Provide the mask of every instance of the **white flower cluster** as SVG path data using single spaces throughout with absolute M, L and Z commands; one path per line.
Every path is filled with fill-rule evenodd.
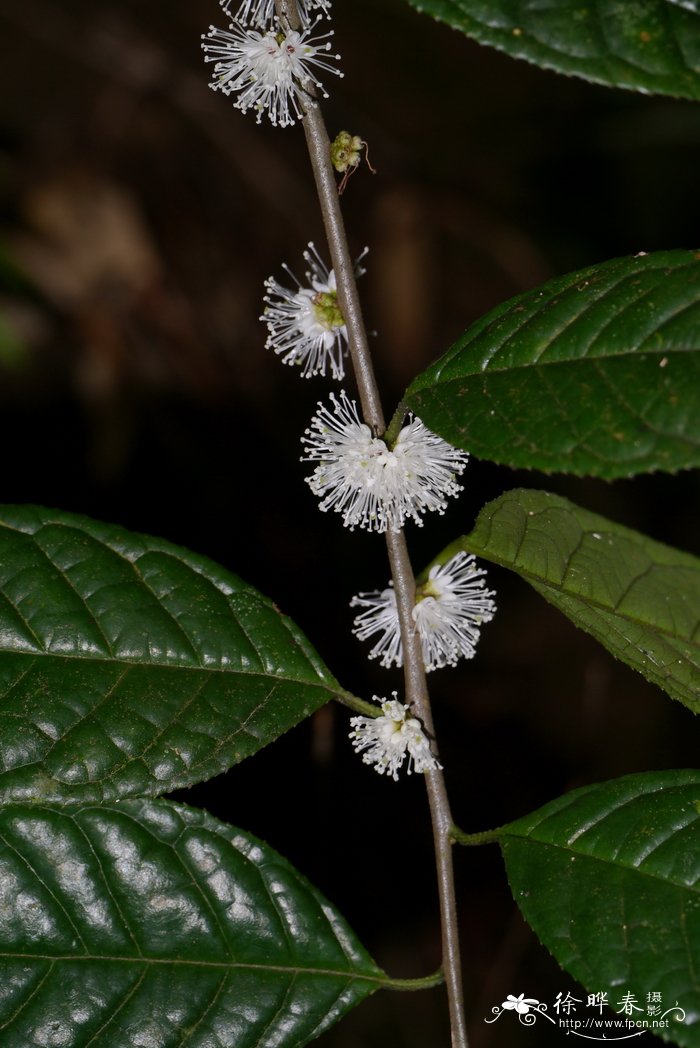
M 412 772 L 422 773 L 442 768 L 437 758 L 433 756 L 429 742 L 418 719 L 410 715 L 409 707 L 397 701 L 395 692 L 392 700 L 383 700 L 374 695 L 373 700 L 380 703 L 382 712 L 378 717 L 357 716 L 352 718 L 350 737 L 355 751 L 363 754 L 363 762 L 374 766 L 377 773 L 390 775 L 394 780 L 398 780 L 398 772 L 408 756 L 408 775 Z
M 227 30 L 211 26 L 202 43 L 206 62 L 215 62 L 210 87 L 228 96 L 235 96 L 234 106 L 244 112 L 250 109 L 256 113 L 258 123 L 265 112 L 274 126 L 287 127 L 303 117 L 305 109 L 314 105 L 313 91 L 317 90 L 327 97 L 323 84 L 317 79 L 317 70 L 343 75 L 331 62 L 341 56 L 330 54 L 332 30 L 313 36 L 313 30 L 324 15 L 320 14 L 312 21 L 311 10 L 321 8 L 327 15 L 330 7 L 329 0 L 297 0 L 301 24 L 300 30 L 292 29 L 287 19 L 276 16 L 274 0 L 243 0 Z M 231 16 L 232 0 L 220 0 L 223 11 Z
M 318 463 L 307 482 L 314 493 L 321 498 L 320 507 L 322 511 L 332 510 L 342 514 L 344 524 L 352 530 L 357 527 L 381 533 L 387 529 L 398 532 L 409 518 L 422 525 L 421 515 L 427 511 L 443 513 L 446 507 L 446 497 L 458 494 L 462 489 L 455 479 L 466 467 L 469 455 L 454 448 L 414 418 L 402 429 L 391 447 L 360 420 L 356 404 L 342 390 L 339 398 L 331 394 L 331 408 L 321 404 L 301 442 L 307 447 L 303 461 Z
M 415 604 L 412 615 L 421 642 L 424 663 L 427 671 L 455 665 L 460 658 L 471 659 L 474 655 L 482 624 L 491 621 L 495 612 L 494 592 L 485 588 L 484 569 L 476 567 L 474 556 L 461 551 L 444 565 L 432 567 L 426 582 L 417 587 Z M 395 592 L 391 585 L 385 590 L 358 594 L 351 602 L 351 606 L 367 609 L 356 617 L 353 632 L 362 641 L 379 634 L 379 638 L 369 654 L 370 659 L 380 657 L 381 664 L 388 668 L 403 665 L 403 656 Z
M 420 526 L 425 512 L 444 513 L 448 499 L 463 490 L 458 482 L 469 456 L 426 428 L 419 418 L 410 417 L 393 440 L 382 438 L 361 420 L 357 406 L 342 389 L 339 396 L 330 395 L 330 405 L 321 403 L 302 439 L 305 461 L 315 465 L 307 483 L 320 500 L 320 510 L 341 513 L 345 526 L 379 533 L 400 531 L 408 519 Z M 287 127 L 304 116 L 326 90 L 317 78 L 320 72 L 343 76 L 333 63 L 341 56 L 330 54 L 332 30 L 316 33 L 317 24 L 329 13 L 331 0 L 218 0 L 230 23 L 227 30 L 212 26 L 201 40 L 206 62 L 214 63 L 209 87 L 231 98 L 236 109 L 254 112 L 259 123 L 266 114 L 273 126 Z M 272 275 L 265 282 L 263 321 L 269 330 L 265 346 L 307 378 L 318 375 L 343 380 L 349 333 L 338 301 L 335 272 L 325 264 L 312 242 L 304 253 L 307 268 L 303 285 L 285 263 L 283 268 L 293 283 L 289 288 Z M 417 588 L 413 618 L 421 643 L 426 670 L 433 670 L 473 656 L 481 625 L 494 617 L 493 593 L 484 587 L 483 570 L 474 566 L 474 557 L 460 552 L 447 563 L 432 569 L 426 582 Z M 441 767 L 419 720 L 395 697 L 375 700 L 382 709 L 377 717 L 352 717 L 350 739 L 365 763 L 396 780 L 406 760 L 409 772 L 427 773 Z M 383 666 L 402 665 L 403 655 L 396 599 L 392 585 L 382 591 L 358 594 L 351 605 L 364 609 L 355 619 L 354 633 L 362 640 L 376 638 L 370 657 L 379 657 Z M 365 144 L 360 137 L 342 131 L 331 147 L 331 162 L 345 176 L 340 193 Z
M 265 281 L 264 313 L 260 318 L 267 325 L 269 334 L 265 345 L 281 357 L 283 363 L 300 368 L 302 377 L 325 376 L 329 367 L 333 379 L 340 380 L 345 376 L 344 361 L 347 344 L 347 332 L 343 315 L 338 304 L 335 274 L 325 266 L 312 242 L 303 256 L 309 268 L 306 272 L 306 285 L 301 284 L 287 265 L 282 266 L 297 286 L 295 290 L 285 287 L 272 276 Z M 359 264 L 366 253 L 366 248 L 355 265 L 356 276 L 361 276 L 365 271 Z
M 273 24 L 275 16 L 275 0 L 243 0 L 233 18 L 240 23 L 247 24 L 253 24 L 268 28 Z M 301 20 L 305 24 L 309 21 L 311 9 L 322 9 L 329 18 L 330 0 L 297 0 L 297 7 Z M 225 13 L 230 15 L 235 0 L 221 0 L 221 5 Z

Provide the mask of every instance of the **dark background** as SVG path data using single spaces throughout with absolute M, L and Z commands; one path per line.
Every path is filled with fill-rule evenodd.
M 198 39 L 211 23 L 226 24 L 214 0 L 54 0 L 0 0 L 0 428 L 3 502 L 32 502 L 84 513 L 169 539 L 215 558 L 264 592 L 301 625 L 344 686 L 366 697 L 401 688 L 401 676 L 370 664 L 350 632 L 352 594 L 385 585 L 388 577 L 381 538 L 345 531 L 335 516 L 320 515 L 304 482 L 298 440 L 328 382 L 300 379 L 263 348 L 262 281 L 286 260 L 302 276 L 305 243 L 323 241 L 301 130 L 258 127 L 209 90 Z M 332 97 L 325 110 L 331 135 L 344 128 L 367 139 L 376 173 L 356 172 L 343 198 L 354 252 L 371 246 L 362 288 L 387 414 L 409 380 L 486 309 L 557 274 L 626 253 L 699 245 L 700 107 L 605 89 L 510 61 L 392 0 L 336 0 L 334 23 L 346 78 L 325 78 Z M 431 677 L 438 733 L 457 822 L 470 831 L 503 823 L 578 785 L 631 772 L 697 765 L 698 731 L 690 713 L 607 654 L 515 578 L 492 568 L 488 577 L 499 593 L 499 614 L 483 635 L 477 660 Z M 363 766 L 349 751 L 346 710 L 326 709 L 248 762 L 182 797 L 261 836 L 290 859 L 339 906 L 380 964 L 396 975 L 421 976 L 440 965 L 428 816 L 421 780 L 385 781 Z M 510 992 L 549 1001 L 573 986 L 521 922 L 510 899 L 498 851 L 494 847 L 456 852 L 472 1048 L 561 1044 L 564 1034 L 520 1028 L 512 1015 L 488 1027 L 482 1020 Z M 660 539 L 699 553 L 697 477 L 644 477 L 612 484 L 514 471 L 473 462 L 458 504 L 408 535 L 417 568 L 471 524 L 482 503 L 516 485 L 545 487 Z M 449 1043 L 442 989 L 418 994 L 380 993 L 318 1041 L 325 1048 L 441 1048 Z

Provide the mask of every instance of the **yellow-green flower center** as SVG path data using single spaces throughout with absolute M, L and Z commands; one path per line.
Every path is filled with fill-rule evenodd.
M 318 292 L 313 299 L 315 320 L 326 330 L 331 330 L 342 327 L 345 323 L 344 318 L 337 301 L 337 291 L 328 291 L 326 292 Z
M 416 588 L 415 603 L 417 604 L 429 597 L 439 598 L 440 594 L 439 589 L 435 586 L 434 581 L 430 579 Z

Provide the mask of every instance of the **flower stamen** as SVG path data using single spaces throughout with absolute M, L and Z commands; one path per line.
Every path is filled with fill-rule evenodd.
M 306 378 L 319 374 L 325 376 L 329 367 L 333 378 L 340 381 L 344 376 L 344 360 L 347 344 L 347 334 L 344 317 L 338 303 L 335 274 L 325 266 L 312 242 L 303 256 L 309 267 L 305 274 L 307 283 L 303 286 L 285 263 L 283 267 L 296 285 L 296 289 L 285 287 L 274 276 L 265 281 L 265 309 L 260 319 L 267 325 L 269 334 L 265 345 L 281 357 L 283 363 L 300 367 L 302 376 Z M 364 251 L 357 262 L 355 272 L 358 277 L 364 272 L 360 264 Z
M 340 55 L 330 55 L 332 30 L 315 37 L 310 36 L 321 15 L 300 32 L 283 27 L 278 19 L 274 19 L 273 28 L 264 32 L 231 22 L 228 31 L 211 26 L 202 43 L 206 61 L 215 63 L 210 87 L 228 96 L 237 95 L 234 106 L 244 112 L 253 108 L 258 123 L 265 112 L 274 126 L 287 127 L 302 118 L 306 109 L 316 104 L 309 90 L 312 86 L 328 97 L 322 83 L 315 78 L 314 68 L 340 76 L 344 75 L 330 61 L 339 59 Z
M 407 772 L 425 773 L 442 767 L 431 751 L 430 743 L 419 720 L 410 714 L 409 707 L 399 702 L 394 691 L 394 698 L 388 700 L 373 696 L 373 700 L 381 704 L 381 714 L 377 717 L 357 716 L 352 718 L 350 737 L 355 752 L 363 754 L 363 762 L 374 767 L 378 774 L 387 774 L 397 782 L 398 772 L 408 756 Z
M 426 671 L 455 665 L 460 658 L 473 658 L 480 636 L 480 627 L 492 619 L 496 610 L 494 591 L 485 589 L 485 570 L 476 566 L 474 556 L 461 551 L 444 565 L 431 568 L 427 581 L 418 587 L 412 615 L 421 643 Z M 387 668 L 403 665 L 403 652 L 395 593 L 391 584 L 385 590 L 359 594 L 351 600 L 351 606 L 366 609 L 354 619 L 353 633 L 362 641 L 380 635 L 368 657 L 380 659 L 380 663 Z
M 275 0 L 242 0 L 234 17 L 236 21 L 242 24 L 251 24 L 266 28 L 272 25 L 275 20 Z M 326 16 L 330 19 L 330 0 L 297 0 L 297 8 L 302 26 L 308 25 L 312 9 L 321 9 Z M 235 0 L 221 0 L 221 6 L 224 12 L 230 15 L 230 10 Z
M 462 489 L 455 479 L 466 467 L 468 455 L 452 446 L 425 427 L 419 419 L 412 419 L 401 431 L 391 448 L 360 421 L 357 406 L 342 390 L 339 399 L 331 393 L 331 408 L 321 404 L 302 440 L 307 452 L 302 461 L 318 463 L 312 475 L 306 479 L 313 492 L 321 498 L 320 509 L 342 513 L 344 525 L 352 529 L 359 526 L 375 532 L 399 531 L 409 517 L 421 527 L 421 514 L 430 511 L 445 513 L 448 496 L 457 495 Z

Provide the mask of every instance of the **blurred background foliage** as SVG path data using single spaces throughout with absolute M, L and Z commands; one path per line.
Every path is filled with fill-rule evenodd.
M 198 36 L 225 19 L 214 0 L 0 0 L 0 430 L 4 447 L 2 499 L 61 507 L 162 536 L 214 557 L 263 591 L 302 626 L 343 684 L 365 696 L 401 689 L 401 677 L 370 664 L 351 634 L 350 596 L 387 584 L 382 540 L 342 530 L 337 519 L 320 515 L 303 479 L 297 440 L 328 383 L 304 381 L 263 348 L 262 281 L 286 260 L 301 277 L 306 241 L 323 239 L 301 131 L 258 127 L 209 90 Z M 363 167 L 353 176 L 343 198 L 353 250 L 371 247 L 362 288 L 387 414 L 410 379 L 488 308 L 557 274 L 626 253 L 699 245 L 700 107 L 687 103 L 608 90 L 511 61 L 391 0 L 335 0 L 334 21 L 345 79 L 329 78 L 328 131 L 346 129 L 367 139 L 376 176 Z M 501 605 L 473 663 L 432 676 L 436 718 L 456 819 L 468 831 L 504 823 L 574 786 L 631 772 L 697 764 L 698 730 L 691 714 L 613 659 L 516 579 L 489 569 Z M 328 708 L 250 761 L 182 797 L 262 836 L 303 870 L 344 912 L 379 962 L 395 975 L 419 976 L 440 964 L 428 817 L 421 781 L 389 782 L 374 775 L 348 752 L 346 711 Z M 573 987 L 517 916 L 495 848 L 457 853 L 471 1048 L 561 1043 L 559 1032 L 524 1030 L 510 1015 L 490 1027 L 482 1021 L 509 992 L 549 1001 Z M 457 533 L 468 531 L 482 503 L 514 485 L 546 487 L 657 538 L 700 554 L 697 476 L 651 476 L 611 484 L 513 471 L 473 462 L 459 504 L 408 536 L 418 570 Z M 447 1046 L 449 1039 L 442 989 L 375 997 L 318 1042 L 326 1048 Z

